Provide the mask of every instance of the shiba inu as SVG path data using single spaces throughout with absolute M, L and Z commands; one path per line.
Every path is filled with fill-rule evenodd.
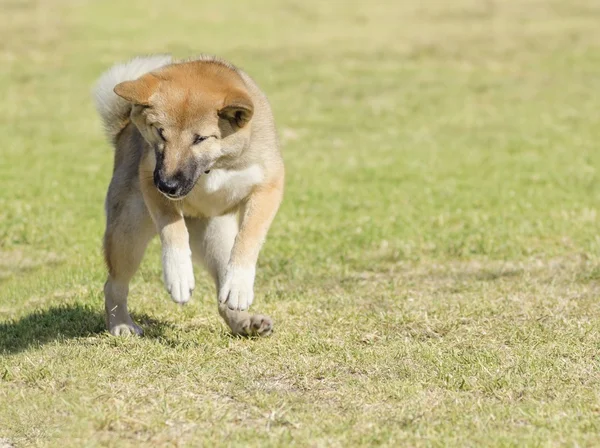
M 104 239 L 104 253 L 109 275 L 104 288 L 107 328 L 113 335 L 142 334 L 142 329 L 131 320 L 127 304 L 129 283 L 138 268 L 148 243 L 157 233 L 161 241 L 164 285 L 174 301 L 182 304 L 189 301 L 195 284 L 191 257 L 204 265 L 213 278 L 216 286 L 219 312 L 235 335 L 270 335 L 273 324 L 270 317 L 247 312 L 254 298 L 255 267 L 261 246 L 283 197 L 284 165 L 280 154 L 273 116 L 266 96 L 247 74 L 226 61 L 210 56 L 176 62 L 166 55 L 137 58 L 113 67 L 101 76 L 94 90 L 95 101 L 109 140 L 115 148 L 113 175 L 106 198 L 106 229 Z

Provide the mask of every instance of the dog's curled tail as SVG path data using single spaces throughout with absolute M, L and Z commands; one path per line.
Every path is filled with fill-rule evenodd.
M 130 80 L 134 80 L 147 73 L 169 64 L 173 61 L 171 55 L 151 55 L 153 56 L 139 57 L 135 58 L 125 63 L 115 65 L 104 73 L 97 82 L 93 90 L 93 94 L 97 110 L 102 119 L 106 135 L 110 142 L 113 143 L 118 135 L 126 125 L 128 121 L 132 106 L 130 103 L 115 94 L 113 90 L 116 85 L 122 82 Z

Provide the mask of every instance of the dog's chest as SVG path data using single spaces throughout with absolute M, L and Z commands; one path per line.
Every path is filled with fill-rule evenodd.
M 218 169 L 212 170 L 207 174 L 201 175 L 192 191 L 185 202 L 184 210 L 188 215 L 212 216 L 216 216 L 220 215 L 237 204 L 248 196 L 254 186 L 260 183 L 263 179 L 264 174 L 260 166 L 253 165 L 242 170 L 234 170 Z

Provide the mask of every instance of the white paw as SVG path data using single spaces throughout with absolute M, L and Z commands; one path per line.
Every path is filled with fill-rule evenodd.
M 181 304 L 187 303 L 190 300 L 195 284 L 191 254 L 190 249 L 167 248 L 163 248 L 162 260 L 163 266 L 163 278 L 165 286 L 174 301 Z
M 129 323 L 125 323 L 117 324 L 110 326 L 109 331 L 113 336 L 143 336 L 143 330 L 139 326 L 132 322 Z
M 252 303 L 254 298 L 253 289 L 255 274 L 255 267 L 238 267 L 230 265 L 227 270 L 225 280 L 220 289 L 218 298 L 220 303 L 226 303 L 228 308 L 234 310 L 247 310 Z

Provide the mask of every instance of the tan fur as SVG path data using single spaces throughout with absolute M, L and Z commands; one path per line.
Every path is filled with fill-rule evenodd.
M 284 179 L 280 178 L 267 185 L 257 187 L 249 197 L 243 206 L 243 215 L 242 224 L 238 236 L 238 242 L 234 247 L 231 256 L 231 264 L 240 265 L 255 264 L 258 258 L 260 246 L 266 237 L 269 227 L 276 214 L 279 204 L 283 187 L 282 183 Z
M 101 109 L 106 129 L 121 131 L 112 135 L 116 149 L 113 176 L 106 199 L 107 225 L 104 241 L 105 258 L 109 273 L 105 289 L 107 324 L 111 334 L 141 334 L 141 329 L 130 319 L 127 307 L 128 284 L 140 263 L 147 243 L 155 234 L 159 235 L 163 249 L 163 266 L 166 286 L 175 302 L 186 303 L 194 286 L 191 256 L 203 263 L 214 278 L 220 304 L 219 311 L 235 335 L 269 335 L 273 324 L 269 316 L 251 315 L 246 311 L 252 301 L 254 273 L 259 251 L 282 198 L 284 173 L 271 111 L 266 97 L 250 77 L 227 62 L 204 56 L 197 59 L 161 66 L 132 80 L 126 78 L 114 86 L 114 93 L 131 104 L 128 116 L 122 104 L 97 92 L 97 101 L 102 104 L 119 104 L 119 110 Z M 118 69 L 127 73 L 126 63 Z

